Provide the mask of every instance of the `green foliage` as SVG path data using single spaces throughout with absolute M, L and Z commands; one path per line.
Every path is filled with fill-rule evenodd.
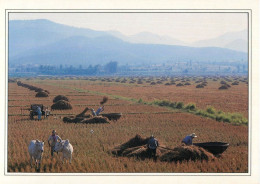
M 178 102 L 176 106 L 177 109 L 183 109 L 184 107 L 184 103 L 182 102 Z
M 216 110 L 212 107 L 209 107 L 206 109 L 207 113 L 212 114 L 216 114 Z
M 187 112 L 193 113 L 193 114 L 209 118 L 213 119 L 220 122 L 233 123 L 248 125 L 248 120 L 238 113 L 225 113 L 222 111 L 218 111 L 213 107 L 209 107 L 205 110 L 198 109 L 196 108 L 196 104 L 190 103 L 185 106 L 183 102 L 171 102 L 167 100 L 157 100 L 152 102 L 149 104 L 157 105 L 161 106 L 168 107 L 175 109 L 185 110 Z
M 141 97 L 138 101 L 138 103 L 143 103 L 143 101 Z
M 196 109 L 196 104 L 190 103 L 189 104 L 185 106 L 185 109 L 193 111 L 197 110 Z
M 172 108 L 176 108 L 176 102 L 172 102 L 165 100 L 156 100 L 152 102 L 153 104 L 161 106 L 171 107 Z

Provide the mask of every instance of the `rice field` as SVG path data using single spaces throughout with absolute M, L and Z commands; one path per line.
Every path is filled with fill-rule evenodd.
M 200 77 L 154 78 L 85 78 L 50 78 L 18 79 L 23 82 L 50 91 L 49 97 L 35 98 L 36 92 L 20 86 L 15 83 L 8 83 L 8 162 L 8 172 L 31 173 L 36 172 L 36 167 L 30 167 L 28 148 L 30 140 L 36 139 L 43 140 L 45 144 L 41 167 L 39 172 L 46 173 L 165 173 L 248 173 L 248 125 L 235 125 L 223 122 L 178 110 L 146 103 L 139 103 L 140 99 L 144 102 L 150 102 L 156 100 L 165 100 L 196 104 L 197 108 L 205 110 L 209 105 L 220 111 L 241 114 L 244 118 L 248 118 L 248 86 L 246 77 L 220 77 L 216 78 L 210 77 L 206 78 Z M 175 163 L 156 161 L 149 159 L 141 160 L 134 158 L 117 157 L 111 154 L 110 150 L 132 138 L 137 134 L 147 137 L 153 134 L 163 144 L 170 148 L 178 147 L 186 135 L 194 132 L 198 136 L 193 142 L 227 142 L 230 146 L 223 154 L 212 161 L 187 161 Z M 107 124 L 82 124 L 66 123 L 62 122 L 63 117 L 78 114 L 88 107 L 96 109 L 103 97 L 108 95 L 109 99 L 105 106 L 105 113 L 123 113 L 122 117 L 117 121 L 112 121 Z M 53 103 L 53 98 L 58 95 L 63 95 L 69 98 L 72 109 L 68 110 L 53 110 L 48 118 L 38 121 L 29 119 L 29 106 L 34 103 L 44 104 L 50 108 Z M 68 138 L 74 149 L 72 164 L 66 163 L 62 164 L 60 159 L 61 153 L 55 155 L 52 160 L 47 142 L 53 128 L 63 140 Z M 222 79 L 232 86 L 226 90 L 219 90 Z M 203 88 L 196 88 L 197 84 L 207 81 L 207 85 Z M 190 85 L 175 86 L 180 82 L 185 83 L 189 81 Z M 231 85 L 235 81 L 239 81 L 239 85 Z M 171 82 L 176 84 L 164 85 Z M 151 85 L 152 81 L 157 84 Z

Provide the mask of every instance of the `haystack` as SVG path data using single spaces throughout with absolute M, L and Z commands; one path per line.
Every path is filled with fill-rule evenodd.
M 110 123 L 109 119 L 105 117 L 98 116 L 94 117 L 91 115 L 86 115 L 88 116 L 80 117 L 65 117 L 63 118 L 63 122 L 68 123 L 78 123 L 93 124 L 108 123 Z
M 179 83 L 175 86 L 185 86 L 181 83 Z
M 93 124 L 106 123 L 110 123 L 108 118 L 100 116 L 96 116 L 92 118 L 85 118 L 81 121 L 78 123 Z
M 143 138 L 139 135 L 137 134 L 135 137 L 122 144 L 118 146 L 111 150 L 112 154 L 119 156 L 123 156 L 124 154 L 126 157 L 126 152 L 127 154 L 128 152 L 127 149 L 131 148 L 138 147 L 142 146 L 141 147 L 145 146 L 148 142 L 149 138 Z M 127 151 L 125 152 L 123 151 Z
M 63 118 L 63 122 L 68 123 L 78 123 L 84 119 L 83 117 L 77 117 L 71 116 L 69 117 L 65 117 Z
M 18 86 L 22 86 L 22 82 L 20 81 L 18 81 L 17 84 Z
M 198 88 L 204 88 L 204 85 L 200 84 L 199 84 L 195 87 Z
M 41 91 L 37 93 L 35 97 L 48 97 L 48 93 L 45 92 L 45 91 Z
M 57 102 L 51 106 L 51 109 L 61 110 L 72 109 L 72 107 L 70 103 L 64 100 L 61 100 Z
M 36 92 L 38 92 L 45 91 L 41 88 L 35 87 L 36 89 L 33 90 Z
M 100 105 L 104 105 L 108 100 L 108 97 L 106 96 L 105 95 L 100 103 Z
M 200 160 L 212 160 L 215 158 L 214 155 L 208 152 L 204 149 L 200 147 L 195 146 L 191 145 L 193 146 L 180 146 L 176 147 L 171 151 L 169 151 L 162 155 L 160 158 L 161 161 L 170 162 L 174 162 L 188 160 L 193 160 L 191 161 Z
M 218 88 L 221 90 L 230 88 L 226 85 L 222 85 L 222 86 Z
M 47 90 L 44 90 L 44 92 L 48 93 L 49 94 L 51 93 Z
M 227 84 L 226 81 L 221 81 L 220 84 Z
M 200 160 L 211 160 L 215 158 L 212 154 L 203 149 L 203 148 L 195 146 L 180 146 L 176 147 L 173 149 L 168 148 L 162 145 L 162 144 L 159 140 L 159 146 L 157 150 L 156 154 L 160 161 L 170 162 L 174 162 L 186 160 L 193 160 L 191 161 Z M 150 156 L 147 151 L 147 145 L 149 138 L 142 138 L 138 133 L 135 137 L 111 150 L 111 153 L 116 156 L 133 157 L 144 159 L 149 157 Z
M 239 85 L 239 83 L 240 82 L 236 81 L 231 84 L 233 85 Z
M 53 100 L 53 103 L 55 103 L 61 100 L 69 102 L 69 100 L 66 96 L 60 95 L 56 96 Z

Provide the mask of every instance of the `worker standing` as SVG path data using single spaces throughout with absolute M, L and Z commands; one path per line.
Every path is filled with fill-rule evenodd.
M 196 133 L 193 133 L 188 135 L 182 140 L 182 144 L 183 143 L 186 145 L 192 145 L 193 143 L 192 142 L 193 138 L 198 137 L 194 134 Z
M 38 105 L 36 110 L 38 115 L 38 120 L 41 120 L 42 113 L 40 105 L 39 107 Z
M 149 140 L 148 139 L 147 148 L 148 146 L 147 151 L 150 158 L 152 157 L 156 159 L 156 150 L 159 145 L 158 141 L 152 134 Z
M 51 156 L 53 156 L 53 154 L 56 142 L 59 140 L 60 141 L 62 141 L 62 139 L 58 136 L 56 131 L 54 130 L 53 129 L 52 134 L 49 138 L 48 141 L 49 147 L 51 147 Z

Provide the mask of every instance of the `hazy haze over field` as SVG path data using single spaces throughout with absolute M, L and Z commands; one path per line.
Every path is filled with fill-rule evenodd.
M 134 67 L 138 67 L 143 66 L 141 73 L 146 72 L 151 72 L 154 70 L 149 66 L 158 65 L 162 68 L 156 68 L 160 72 L 167 71 L 172 74 L 176 74 L 176 72 L 188 74 L 200 73 L 209 74 L 221 72 L 225 74 L 232 73 L 243 73 L 247 72 L 248 58 L 248 44 L 247 13 L 112 13 L 91 13 L 9 13 L 8 36 L 8 47 L 10 70 L 20 72 L 36 71 L 36 70 L 29 67 L 37 67 L 40 65 L 52 65 L 70 67 L 70 74 L 72 66 L 86 69 L 88 66 L 92 70 L 92 64 L 96 70 L 95 74 L 102 70 L 99 66 L 104 66 L 110 62 L 114 62 L 123 67 L 119 71 L 125 73 L 125 71 L 139 71 L 141 68 L 128 68 L 129 66 Z M 44 74 L 50 74 L 51 69 L 47 67 Z M 23 69 L 18 65 L 25 65 L 27 66 Z M 87 74 L 86 70 L 80 73 Z M 38 71 L 43 71 L 42 66 Z M 75 71 L 76 75 L 80 71 Z
M 46 19 L 63 24 L 82 28 L 86 28 L 103 31 L 118 31 L 127 36 L 133 36 L 145 32 L 149 32 L 160 36 L 169 37 L 190 44 L 197 41 L 212 39 L 229 32 L 236 32 L 246 30 L 248 25 L 247 18 L 247 13 L 54 13 L 9 13 L 9 20 L 17 20 L 40 19 Z

